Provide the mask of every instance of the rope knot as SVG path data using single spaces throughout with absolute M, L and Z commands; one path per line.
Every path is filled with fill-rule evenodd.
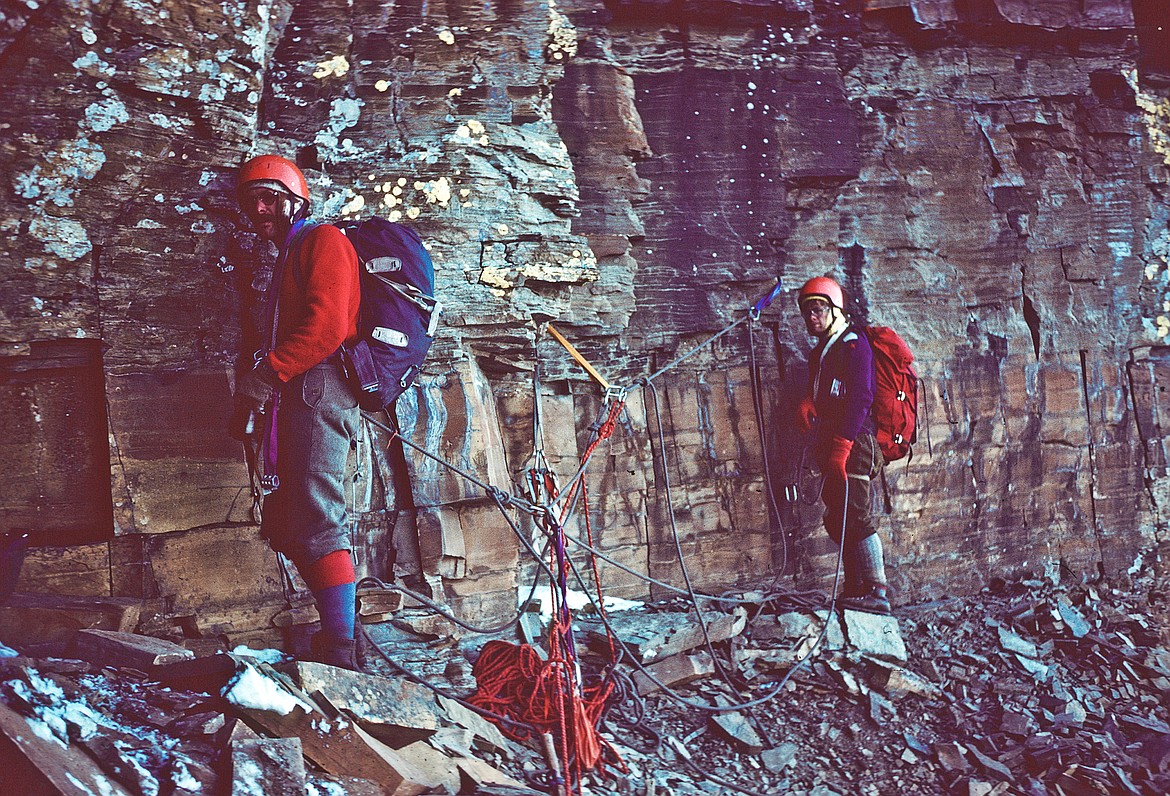
M 616 402 L 611 405 L 607 418 L 601 422 L 597 432 L 598 441 L 607 439 L 612 435 L 617 425 L 618 419 L 624 407 L 624 402 Z
M 513 498 L 510 494 L 495 486 L 488 486 L 486 491 L 501 508 L 510 508 L 513 502 Z

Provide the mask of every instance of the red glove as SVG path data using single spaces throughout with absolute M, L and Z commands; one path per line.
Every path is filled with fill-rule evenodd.
M 810 396 L 807 396 L 802 399 L 797 408 L 797 425 L 803 433 L 808 433 L 811 429 L 812 425 L 816 418 L 816 411 L 815 406 Z
M 846 463 L 854 442 L 835 435 L 829 442 L 826 459 L 826 474 L 834 475 L 844 482 L 847 477 L 846 472 Z

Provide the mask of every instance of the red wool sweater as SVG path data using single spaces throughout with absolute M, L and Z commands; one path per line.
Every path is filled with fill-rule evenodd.
M 330 224 L 322 224 L 307 232 L 300 245 L 298 262 L 290 261 L 284 271 L 279 298 L 280 313 L 275 348 L 269 352 L 268 359 L 278 377 L 285 382 L 318 364 L 336 351 L 341 344 L 356 339 L 360 297 L 358 260 L 352 245 L 340 230 Z

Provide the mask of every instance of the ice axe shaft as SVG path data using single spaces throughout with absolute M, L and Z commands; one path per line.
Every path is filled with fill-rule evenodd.
M 611 383 L 586 360 L 584 356 L 550 323 L 546 325 L 549 332 L 583 368 L 589 375 L 593 378 L 608 392 L 612 387 Z

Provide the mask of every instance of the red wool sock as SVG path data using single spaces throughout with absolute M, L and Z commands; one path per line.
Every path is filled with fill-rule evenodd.
M 331 552 L 320 559 L 301 568 L 301 574 L 309 588 L 315 594 L 330 588 L 356 582 L 356 577 L 352 557 L 350 551 L 345 549 Z

